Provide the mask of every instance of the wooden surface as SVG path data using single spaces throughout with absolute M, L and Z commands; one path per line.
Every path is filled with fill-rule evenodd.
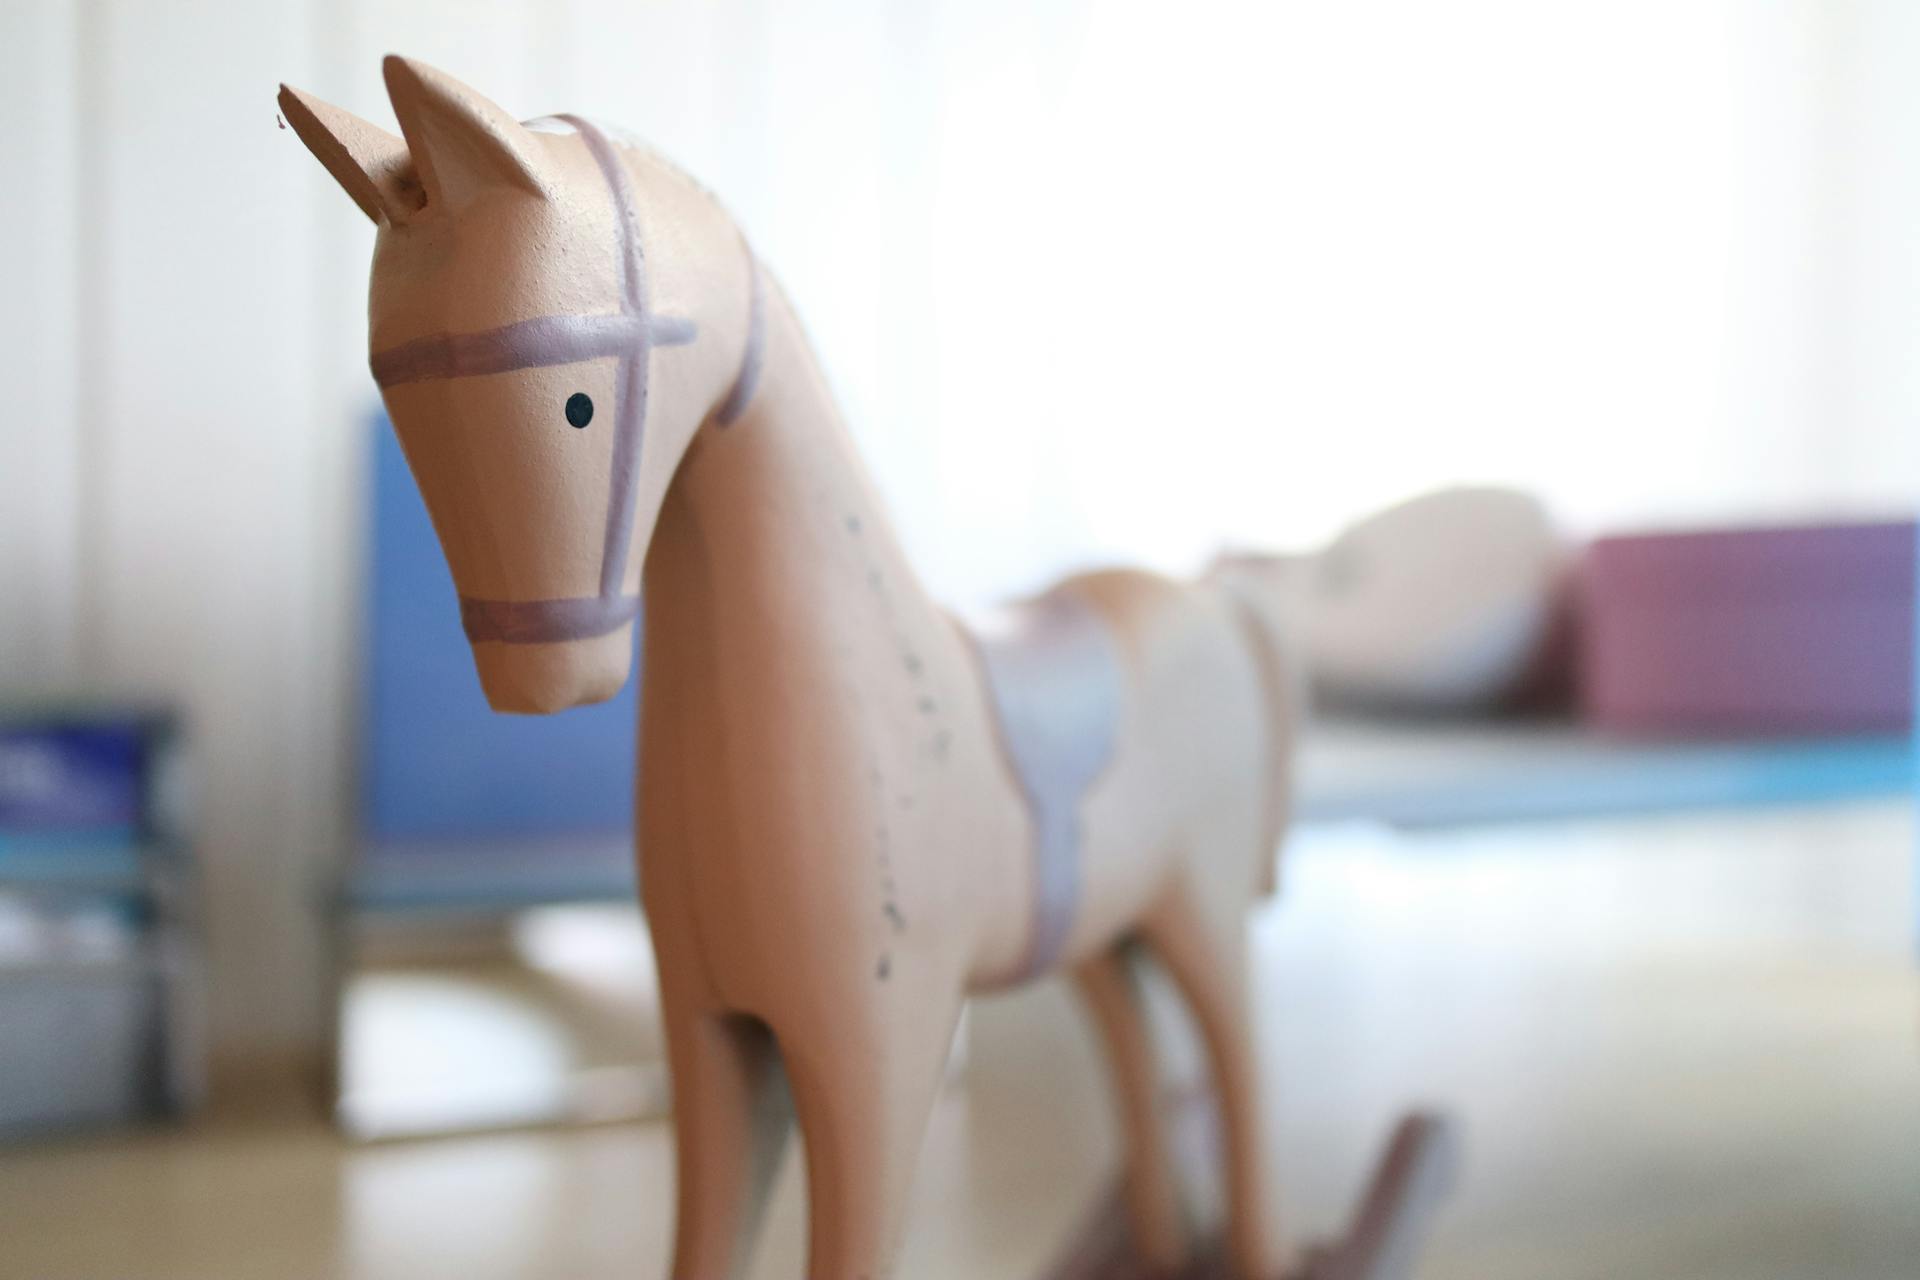
M 1291 1240 L 1323 1238 L 1343 1226 L 1392 1116 L 1418 1100 L 1445 1104 L 1463 1121 L 1463 1176 L 1427 1251 L 1423 1280 L 1610 1280 L 1622 1276 L 1689 1276 L 1700 1280 L 1911 1279 L 1920 1233 L 1913 1209 L 1920 1176 L 1920 997 L 1913 970 L 1913 824 L 1905 805 L 1752 815 L 1643 819 L 1399 837 L 1358 827 L 1310 835 L 1288 865 L 1281 899 L 1254 929 L 1263 1061 L 1279 1088 L 1268 1138 L 1279 1159 L 1279 1221 Z M 673 1174 L 665 1127 L 641 1125 L 349 1148 L 315 1125 L 283 1121 L 222 1125 L 197 1134 L 91 1140 L 0 1155 L 0 1273 L 44 1280 L 242 1280 L 259 1276 L 569 1280 L 664 1276 Z M 1062 987 L 977 1005 L 966 1086 L 946 1093 L 931 1124 L 902 1274 L 920 1280 L 1027 1280 L 1055 1261 L 1111 1184 L 1117 1147 L 1087 1029 Z M 796 1277 L 803 1226 L 798 1168 L 786 1167 L 753 1280 Z

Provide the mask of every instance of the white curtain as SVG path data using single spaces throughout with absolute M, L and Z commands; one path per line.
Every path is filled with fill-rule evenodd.
M 1123 558 L 1183 569 L 1222 541 L 1288 546 L 1317 541 L 1354 516 L 1423 488 L 1462 480 L 1511 482 L 1543 493 L 1575 528 L 1904 509 L 1920 491 L 1915 341 L 1920 92 L 1907 74 L 1920 52 L 1920 7 L 1891 3 L 1456 0 L 1455 3 L 942 4 L 882 35 L 870 146 L 853 173 L 787 167 L 778 207 L 755 210 L 813 325 L 926 571 L 946 593 L 969 601 L 1032 584 L 1076 562 Z M 824 122 L 773 104 L 771 154 Z

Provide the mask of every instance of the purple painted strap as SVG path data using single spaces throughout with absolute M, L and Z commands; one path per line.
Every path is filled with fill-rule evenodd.
M 689 317 L 655 314 L 647 317 L 651 344 L 655 346 L 671 346 L 692 344 L 698 337 L 697 324 Z
M 601 570 L 600 595 L 607 598 L 618 594 L 623 584 L 633 533 L 638 467 L 647 408 L 650 331 L 642 325 L 639 338 L 621 362 L 608 509 Z M 591 122 L 580 116 L 562 114 L 558 118 L 574 126 L 601 171 L 615 206 L 617 236 L 623 268 L 623 310 L 643 319 L 647 314 L 645 265 L 636 205 L 626 169 L 611 141 Z
M 1111 761 L 1117 739 L 1123 683 L 1122 669 L 1104 615 L 1070 589 L 1058 589 L 1012 611 L 1004 628 L 973 637 L 1005 752 L 1028 807 L 1034 829 L 1034 917 L 1023 977 L 1043 973 L 1059 959 L 1078 909 L 1082 847 L 1079 810 L 1086 792 Z
M 625 357 L 641 340 L 642 322 L 636 315 L 624 314 L 543 316 L 481 332 L 429 335 L 377 353 L 369 361 L 376 384 L 385 387 L 412 382 L 499 373 L 613 356 Z
M 585 639 L 607 634 L 628 623 L 639 613 L 639 597 L 624 595 L 608 597 L 578 597 L 531 601 L 501 601 L 461 597 L 462 625 L 470 642 L 490 641 L 513 644 L 538 643 Z
M 489 330 L 470 333 L 429 335 L 374 354 L 369 362 L 377 385 L 384 387 L 412 382 L 491 374 L 629 354 L 637 345 L 642 322 L 638 316 L 623 314 L 542 316 Z M 657 315 L 645 319 L 651 346 L 687 345 L 697 339 L 697 326 L 689 317 Z
M 757 387 L 764 359 L 766 321 L 762 273 L 757 258 L 749 247 L 748 260 L 750 282 L 748 331 L 740 368 L 732 385 L 716 412 L 716 420 L 720 426 L 730 425 L 746 410 Z

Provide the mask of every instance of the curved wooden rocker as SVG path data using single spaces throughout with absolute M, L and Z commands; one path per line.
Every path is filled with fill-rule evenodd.
M 1244 913 L 1267 883 L 1284 822 L 1292 711 L 1284 650 L 1256 601 L 1222 585 L 1114 571 L 1075 577 L 983 629 L 965 630 L 928 598 L 890 530 L 790 306 L 712 195 L 648 149 L 577 116 L 519 122 L 470 89 L 423 64 L 392 56 L 384 73 L 403 139 L 289 88 L 279 104 L 298 135 L 378 227 L 371 286 L 370 363 L 447 556 L 485 697 L 497 711 L 547 713 L 609 697 L 627 680 L 644 583 L 645 655 L 638 820 L 645 904 L 659 960 L 675 1102 L 679 1180 L 673 1275 L 704 1280 L 738 1273 L 791 1119 L 804 1131 L 811 1217 L 808 1274 L 821 1280 L 887 1275 L 902 1231 L 908 1184 L 963 998 L 1056 971 L 1072 972 L 1096 1013 L 1133 1127 L 1131 1187 L 1140 1247 L 1155 1264 L 1178 1265 L 1187 1249 L 1165 1200 L 1141 1013 L 1123 975 L 1124 948 L 1143 943 L 1165 964 L 1198 1018 L 1224 1113 L 1232 1262 L 1242 1277 L 1280 1276 L 1245 1000 Z

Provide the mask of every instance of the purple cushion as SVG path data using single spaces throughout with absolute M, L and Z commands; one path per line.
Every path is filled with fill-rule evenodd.
M 1589 548 L 1580 567 L 1581 697 L 1586 714 L 1601 727 L 1628 732 L 1835 732 L 1903 730 L 1912 723 L 1916 525 L 1900 522 L 1642 535 L 1601 539 Z

